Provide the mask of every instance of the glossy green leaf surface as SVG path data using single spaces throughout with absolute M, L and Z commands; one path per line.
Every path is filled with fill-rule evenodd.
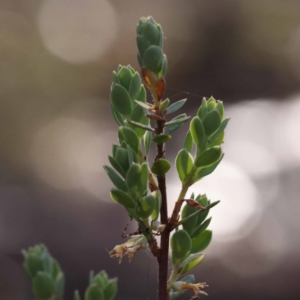
M 210 143 L 216 140 L 223 131 L 224 133 L 224 131 L 227 126 L 228 122 L 229 122 L 230 118 L 227 118 L 223 120 L 220 125 L 218 129 L 209 139 L 209 141 Z
M 132 109 L 132 105 L 130 96 L 126 89 L 122 86 L 118 84 L 114 84 L 111 91 L 111 99 L 114 109 L 121 114 L 125 116 L 129 116 L 131 113 Z
M 185 103 L 187 100 L 188 99 L 183 99 L 181 100 L 180 100 L 170 105 L 167 110 L 167 114 L 170 114 L 175 112 L 181 108 Z
M 155 203 L 155 207 L 151 215 L 152 220 L 157 220 L 159 216 L 161 207 L 162 201 L 160 190 L 155 190 L 157 191 L 152 192 L 152 194 L 154 197 L 156 201 Z
M 184 230 L 179 230 L 175 232 L 171 238 L 171 242 L 170 243 L 172 251 L 172 255 L 173 263 L 182 262 L 190 253 L 192 244 L 191 241 L 190 237 L 186 231 Z
M 122 126 L 119 130 L 124 139 L 129 146 L 137 153 L 140 145 L 139 138 L 135 132 L 135 131 L 130 128 Z
M 185 138 L 183 147 L 189 152 L 191 153 L 192 151 L 193 141 L 192 136 L 190 132 L 191 131 L 188 131 Z
M 132 100 L 136 100 L 140 92 L 141 86 L 141 80 L 140 76 L 138 72 L 136 72 L 133 76 L 130 83 L 129 90 L 129 94 Z
M 191 253 L 195 253 L 200 252 L 206 249 L 210 243 L 210 242 L 212 238 L 212 231 L 208 230 L 203 231 L 198 237 L 192 239 L 192 246 Z
M 63 298 L 65 283 L 65 278 L 63 273 L 61 271 L 56 278 L 55 280 L 54 287 L 55 294 L 57 295 L 58 300 L 62 300 Z
M 118 77 L 121 84 L 127 91 L 129 91 L 130 83 L 133 76 L 133 75 L 129 68 L 125 66 L 122 66 L 120 70 L 118 72 Z
M 158 46 L 150 46 L 145 52 L 143 56 L 143 60 L 146 68 L 154 72 L 155 73 L 159 73 L 161 70 L 163 58 L 164 58 L 162 49 Z
M 153 164 L 151 168 L 152 173 L 157 174 L 155 175 L 161 176 L 165 175 L 169 170 L 171 167 L 170 162 L 165 159 L 157 159 Z
M 161 135 L 157 135 L 152 138 L 152 141 L 158 144 L 162 144 L 168 141 L 172 138 L 171 135 L 163 134 L 159 134 Z
M 195 158 L 195 166 L 198 167 L 206 167 L 211 165 L 217 162 L 220 158 L 222 154 L 222 151 L 220 147 L 214 147 L 210 148 L 205 151 Z
M 193 269 L 195 267 L 202 262 L 205 257 L 205 255 L 204 254 L 196 253 L 197 254 L 189 255 L 191 256 L 182 263 L 182 268 L 180 272 L 180 275 L 182 275 Z
M 195 183 L 196 182 L 202 178 L 212 173 L 216 168 L 223 158 L 224 156 L 224 154 L 222 154 L 218 161 L 217 161 L 211 165 L 207 167 L 203 168 L 199 168 L 196 172 L 193 178 L 193 182 Z
M 177 172 L 181 181 L 184 182 L 187 180 L 189 175 L 192 170 L 194 164 L 193 159 L 193 158 L 190 153 L 185 149 L 181 149 L 183 150 L 180 150 L 176 158 L 176 166 Z
M 215 108 L 207 113 L 203 119 L 203 127 L 204 125 L 206 135 L 209 136 L 215 132 L 219 127 L 221 123 L 221 119 L 219 113 Z
M 202 149 L 206 142 L 206 138 L 204 126 L 203 126 L 202 122 L 199 117 L 194 117 L 190 123 L 190 131 L 192 138 L 198 149 Z
M 112 188 L 110 194 L 112 199 L 118 203 L 123 205 L 126 207 L 131 208 L 135 207 L 135 204 L 132 198 L 126 193 L 118 189 Z
M 115 120 L 118 125 L 123 126 L 125 125 L 122 115 L 116 110 L 112 104 L 111 103 L 111 108 L 113 116 Z
M 198 216 L 197 215 L 185 221 L 182 225 L 183 227 L 190 236 L 191 236 L 194 230 L 197 223 Z M 192 207 L 186 204 L 183 209 L 181 214 L 181 218 L 182 220 L 188 217 L 200 209 L 196 207 Z
M 198 236 L 200 234 L 205 230 L 206 230 L 209 225 L 211 221 L 212 217 L 209 218 L 202 223 L 202 220 L 199 220 L 199 217 L 202 215 L 200 214 L 198 218 L 200 225 L 198 225 L 196 229 L 194 231 L 191 237 L 194 238 Z M 208 214 L 207 212 L 206 216 Z M 204 220 L 206 217 L 205 215 L 205 217 Z M 204 211 L 203 213 L 205 213 Z
M 148 110 L 152 107 L 146 103 L 136 100 L 135 99 L 135 103 L 142 107 L 143 108 Z
M 202 103 L 197 113 L 198 116 L 202 121 L 204 117 L 208 111 L 207 107 L 207 103 L 206 98 L 203 98 L 202 101 Z
M 147 156 L 148 154 L 150 149 L 152 136 L 152 132 L 150 131 L 146 131 L 144 138 L 144 145 L 146 153 Z
M 151 194 L 147 196 L 142 198 L 138 206 L 137 207 L 137 213 L 140 218 L 145 219 L 149 217 L 152 213 L 155 208 L 156 202 L 156 201 L 155 197 Z
M 139 165 L 134 163 L 130 166 L 130 167 L 127 173 L 126 178 L 126 183 L 128 187 L 129 188 L 131 189 L 140 184 L 141 184 L 141 169 Z
M 128 123 L 131 124 L 136 127 L 146 130 L 154 132 L 154 128 L 150 127 L 151 126 L 144 125 L 144 124 L 133 121 L 128 120 Z
M 104 166 L 104 169 L 108 175 L 114 185 L 119 189 L 125 192 L 128 190 L 128 189 L 125 182 L 122 178 L 115 170 L 108 166 Z
M 126 174 L 122 167 L 121 166 L 112 156 L 108 156 L 109 160 L 110 163 L 115 170 L 124 178 L 125 178 Z
M 159 109 L 162 113 L 169 105 L 170 101 L 168 98 L 166 99 L 160 103 Z
M 182 124 L 188 121 L 191 117 L 184 117 L 180 118 L 173 119 L 170 121 L 165 123 L 164 126 L 171 126 L 179 124 Z

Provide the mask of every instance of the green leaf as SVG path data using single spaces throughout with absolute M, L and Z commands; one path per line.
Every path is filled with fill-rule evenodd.
M 202 121 L 204 117 L 208 111 L 207 107 L 207 103 L 206 98 L 203 98 L 202 101 L 202 103 L 197 113 L 198 116 Z
M 217 104 L 216 99 L 215 101 L 214 97 L 210 97 L 207 101 L 207 106 L 208 112 L 216 108 Z
M 143 195 L 147 192 L 148 186 L 148 163 L 144 162 L 141 166 L 140 180 L 141 180 L 140 194 Z
M 192 151 L 193 141 L 192 136 L 190 132 L 191 131 L 188 131 L 185 138 L 183 147 L 189 152 L 191 153 Z
M 198 225 L 198 226 L 195 230 L 191 237 L 194 238 L 201 234 L 204 230 L 206 230 L 209 225 L 211 221 L 212 217 L 209 218 L 202 223 L 201 221 L 203 220 L 200 220 L 200 225 Z M 201 215 L 200 213 L 199 218 Z M 203 213 L 205 213 L 204 211 Z M 205 217 L 206 219 L 206 216 Z
M 133 76 L 133 75 L 129 68 L 124 66 L 119 70 L 118 75 L 118 77 L 121 84 L 127 91 L 129 91 L 130 83 Z
M 223 119 L 224 115 L 224 108 L 223 103 L 222 101 L 218 101 L 216 107 L 216 108 L 219 113 L 221 120 Z
M 146 103 L 136 100 L 135 99 L 136 104 L 137 104 L 143 108 L 147 110 L 148 110 L 152 107 Z
M 125 125 L 122 115 L 114 108 L 112 104 L 111 103 L 111 108 L 113 116 L 116 122 L 119 126 L 123 126 Z
M 185 260 L 182 265 L 182 268 L 180 272 L 180 275 L 182 275 L 186 273 L 191 270 L 199 264 L 201 263 L 205 256 L 204 254 L 196 253 L 197 254 L 190 255 L 190 257 Z
M 61 272 L 60 272 L 57 277 L 55 281 L 54 286 L 55 294 L 57 295 L 58 299 L 58 300 L 62 300 L 63 298 L 65 283 L 65 278 L 63 273 Z
M 114 70 L 113 72 L 113 83 L 117 83 L 120 84 L 119 77 L 118 79 L 118 75 Z
M 145 104 L 146 100 L 146 91 L 144 85 L 142 84 L 141 86 L 139 95 L 138 95 L 136 100 L 141 101 L 139 102 L 144 102 Z
M 204 125 L 206 135 L 209 136 L 215 132 L 219 127 L 221 123 L 221 119 L 219 113 L 215 108 L 207 113 L 203 119 L 203 127 Z
M 194 230 L 195 227 L 197 223 L 198 215 L 195 216 L 185 221 L 182 225 L 183 227 L 190 236 L 193 234 Z M 188 217 L 200 209 L 196 207 L 192 207 L 186 204 L 183 209 L 181 214 L 181 218 L 182 220 Z
M 175 291 L 171 291 L 170 294 L 170 300 L 174 300 L 178 298 L 179 297 L 183 296 L 188 290 L 184 290 L 179 292 Z M 193 274 L 189 274 L 191 275 L 186 276 L 179 281 L 182 281 L 188 283 L 193 283 L 195 282 L 195 278 Z
M 225 132 L 226 131 L 222 131 L 214 141 L 209 143 L 207 146 L 207 148 L 209 148 L 217 146 L 221 146 L 224 140 Z
M 77 289 L 74 293 L 74 300 L 81 300 L 81 298 L 78 290 Z
M 151 23 L 149 21 L 144 27 L 142 33 L 142 34 L 146 39 L 146 40 L 150 42 L 151 45 L 159 45 L 160 37 L 160 33 L 157 27 Z
M 108 156 L 108 158 L 113 168 L 124 178 L 125 178 L 126 174 L 122 167 L 121 166 L 112 156 Z
M 131 208 L 135 207 L 135 204 L 131 197 L 126 193 L 118 189 L 112 188 L 110 194 L 112 199 L 118 203 L 123 205 L 126 207 Z
M 161 70 L 163 58 L 164 58 L 162 49 L 158 46 L 151 45 L 147 50 L 146 50 L 143 56 L 143 60 L 146 68 L 150 70 L 155 73 L 159 73 Z
M 155 203 L 155 207 L 151 215 L 152 220 L 157 220 L 159 216 L 161 207 L 162 201 L 160 190 L 155 190 L 157 191 L 152 192 L 152 194 L 154 197 L 156 201 Z
M 187 100 L 188 99 L 183 99 L 181 100 L 180 100 L 170 105 L 167 110 L 167 114 L 170 114 L 175 112 L 181 108 L 185 103 Z
M 137 40 L 137 46 L 141 56 L 142 58 L 145 52 L 151 45 L 149 41 L 144 37 L 140 35 L 137 35 L 136 42 Z
M 156 204 L 156 200 L 154 196 L 151 194 L 147 196 L 142 198 L 138 206 L 137 207 L 137 213 L 139 217 L 143 219 L 147 219 L 152 213 L 155 208 Z
M 107 300 L 104 297 L 102 289 L 96 284 L 91 284 L 86 291 L 85 296 L 85 300 Z
M 138 160 L 137 155 L 129 145 L 127 145 L 128 161 L 129 166 L 130 166 L 134 163 L 138 163 Z
M 42 260 L 43 260 L 43 271 L 44 271 L 49 274 L 52 274 L 53 266 L 53 261 L 52 257 L 48 254 L 49 255 L 45 255 Z
M 137 153 L 138 153 L 139 147 L 140 145 L 139 138 L 135 132 L 135 131 L 130 128 L 122 126 L 119 130 L 124 139 L 129 146 Z
M 41 258 L 34 254 L 29 254 L 27 258 L 26 257 L 25 265 L 26 263 L 28 267 L 27 269 L 29 274 L 28 275 L 32 278 L 34 278 L 39 271 L 43 271 L 43 262 Z
M 138 96 L 140 92 L 141 86 L 141 80 L 140 76 L 138 72 L 135 72 L 135 73 L 132 78 L 130 83 L 129 90 L 129 94 L 132 100 L 135 100 Z
M 164 53 L 163 59 L 161 71 L 161 76 L 164 77 L 166 76 L 167 69 L 168 67 L 168 62 L 167 57 Z
M 47 299 L 51 297 L 54 292 L 54 284 L 52 279 L 50 275 L 45 272 L 38 272 L 38 273 L 33 280 L 33 293 L 40 299 Z
M 171 125 L 173 126 L 168 126 L 164 128 L 164 132 L 165 134 L 169 134 L 175 131 L 181 127 L 183 123 L 178 123 L 180 124 Z M 171 120 L 173 121 L 179 119 L 181 119 L 187 117 L 187 116 L 184 112 L 184 114 L 179 115 L 176 117 Z
M 203 168 L 199 168 L 196 172 L 193 178 L 193 183 L 197 182 L 197 181 L 206 176 L 212 173 L 216 168 L 223 158 L 224 156 L 224 154 L 223 153 L 218 161 L 217 161 L 213 164 L 207 167 Z
M 159 134 L 152 138 L 152 141 L 158 144 L 162 144 L 168 141 L 172 138 L 170 135 L 164 134 Z
M 126 149 L 119 147 L 116 151 L 115 157 L 114 157 L 116 160 L 120 165 L 124 171 L 126 173 L 129 167 L 128 158 L 128 154 Z
M 149 126 L 147 126 L 143 124 L 133 121 L 128 120 L 128 123 L 133 125 L 134 126 L 135 126 L 142 129 L 154 132 L 154 128 L 153 128 Z
M 174 126 L 172 125 L 182 124 L 189 120 L 192 117 L 188 116 L 190 117 L 185 117 L 174 119 L 173 119 L 170 121 L 165 123 L 164 126 Z
M 152 136 L 152 132 L 150 131 L 146 131 L 146 134 L 144 136 L 144 145 L 146 153 L 147 156 L 148 154 L 150 149 Z
M 117 285 L 117 279 L 111 279 L 106 287 L 105 286 L 104 293 L 104 299 L 107 300 L 113 300 L 115 297 L 117 293 L 118 288 Z
M 193 158 L 189 152 L 185 149 L 181 149 L 183 150 L 180 150 L 176 158 L 176 167 L 179 177 L 182 182 L 185 182 L 190 174 L 194 165 Z
M 208 230 L 206 230 L 203 232 L 197 237 L 193 239 L 192 240 L 192 246 L 191 253 L 195 253 L 200 252 L 206 249 L 210 243 L 210 242 L 212 238 L 212 231 Z
M 150 121 L 145 115 L 144 110 L 141 106 L 137 105 L 136 105 L 131 116 L 131 121 L 139 124 L 143 124 L 140 126 L 146 126 L 147 128 L 147 130 L 152 127 L 148 125 L 150 125 Z M 130 127 L 135 131 L 139 138 L 143 137 L 143 136 L 145 133 L 145 129 L 140 127 L 138 127 L 135 125 L 130 124 L 130 121 L 128 120 Z
M 114 84 L 111 91 L 111 99 L 114 109 L 121 114 L 125 116 L 130 116 L 132 110 L 132 106 L 131 99 L 128 93 L 124 87 L 118 84 Z
M 202 149 L 206 142 L 205 130 L 203 125 L 199 117 L 194 117 L 190 123 L 190 131 L 192 138 L 198 149 Z
M 174 264 L 180 263 L 181 262 L 190 254 L 191 248 L 192 245 L 191 240 L 188 234 L 185 230 L 177 230 L 179 231 L 175 232 L 171 238 L 171 243 L 170 243 L 172 250 L 172 259 Z
M 165 175 L 169 170 L 171 167 L 170 162 L 165 159 L 159 159 L 155 160 L 151 168 L 152 173 L 157 174 L 155 175 L 161 176 Z
M 195 166 L 199 168 L 200 167 L 206 167 L 215 163 L 219 160 L 222 154 L 222 151 L 220 147 L 214 147 L 210 148 L 205 151 L 195 158 Z
M 168 98 L 166 99 L 160 103 L 159 109 L 162 113 L 169 105 L 170 101 Z
M 115 170 L 108 166 L 105 166 L 103 167 L 106 172 L 114 185 L 119 189 L 125 192 L 127 192 L 128 189 L 125 182 L 118 174 Z
M 225 119 L 221 122 L 220 126 L 216 132 L 209 138 L 209 143 L 211 143 L 216 140 L 225 129 L 226 128 L 228 123 L 230 119 L 231 118 L 227 118 Z
M 126 183 L 128 187 L 129 188 L 131 189 L 140 184 L 141 174 L 141 169 L 139 165 L 134 163 L 130 166 L 130 167 L 127 173 L 126 178 Z

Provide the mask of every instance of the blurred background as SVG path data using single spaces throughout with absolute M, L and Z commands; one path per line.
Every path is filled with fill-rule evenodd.
M 83 293 L 87 285 L 89 271 L 106 269 L 110 277 L 118 276 L 119 280 L 118 300 L 141 299 L 156 300 L 156 261 L 148 251 L 139 252 L 130 264 L 125 259 L 120 266 L 117 260 L 110 259 L 107 251 L 125 241 L 120 237 L 129 219 L 123 208 L 109 200 L 111 184 L 102 168 L 111 152 L 111 144 L 117 141 L 117 128 L 110 111 L 109 96 L 112 72 L 120 64 L 129 64 L 138 69 L 135 40 L 135 27 L 140 17 L 151 15 L 162 25 L 166 38 L 163 45 L 169 61 L 166 96 L 173 101 L 188 98 L 185 108 L 191 116 L 195 114 L 203 96 L 224 100 L 227 116 L 231 116 L 224 145 L 225 158 L 214 174 L 196 184 L 191 190 L 197 193 L 206 193 L 211 200 L 221 200 L 220 204 L 211 211 L 214 236 L 204 261 L 195 273 L 197 282 L 207 281 L 210 300 L 264 299 L 299 299 L 300 259 L 300 203 L 299 199 L 300 151 L 300 0 L 225 0 L 172 1 L 110 0 L 0 0 L 0 274 L 0 300 L 32 300 L 30 283 L 22 268 L 20 250 L 41 242 L 46 244 L 53 256 L 59 260 L 67 278 L 65 299 L 71 300 L 75 289 Z M 172 162 L 183 142 L 186 127 L 181 129 L 168 145 L 167 156 Z M 175 172 L 171 170 L 168 177 L 170 204 L 174 203 L 180 183 Z M 136 229 L 134 224 L 129 224 L 131 232 Z

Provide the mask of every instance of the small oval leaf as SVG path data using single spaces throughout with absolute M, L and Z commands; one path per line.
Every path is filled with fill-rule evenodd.
M 134 208 L 135 206 L 135 204 L 131 197 L 126 193 L 118 189 L 112 188 L 110 194 L 112 199 L 118 203 L 123 205 L 126 207 L 130 208 Z
M 155 197 L 151 194 L 147 196 L 142 198 L 139 204 L 138 206 L 137 204 L 137 214 L 140 218 L 144 219 L 147 219 L 152 213 L 155 208 L 156 204 L 156 201 Z
M 118 174 L 115 170 L 108 166 L 105 166 L 103 167 L 106 172 L 114 185 L 119 189 L 125 192 L 128 190 L 128 189 L 125 182 Z
M 168 141 L 172 138 L 170 135 L 164 134 L 159 134 L 161 135 L 156 135 L 156 136 L 152 138 L 152 141 L 158 144 L 162 144 Z
M 192 138 L 198 149 L 202 149 L 206 142 L 205 130 L 203 125 L 202 122 L 199 117 L 194 117 L 191 122 L 190 125 L 190 131 Z
M 215 108 L 207 113 L 203 119 L 203 127 L 204 125 L 206 135 L 209 136 L 215 132 L 219 127 L 221 123 L 221 119 L 219 113 Z
M 179 177 L 182 182 L 185 182 L 188 178 L 189 175 L 192 170 L 194 164 L 193 159 L 193 158 L 189 152 L 185 149 L 181 149 L 183 150 L 180 150 L 176 158 L 176 167 Z
M 155 175 L 161 176 L 165 175 L 169 170 L 171 167 L 170 162 L 165 159 L 157 159 L 153 164 L 151 168 L 152 173 L 157 174 Z
M 220 147 L 214 147 L 210 148 L 205 151 L 195 158 L 195 166 L 198 167 L 206 167 L 211 165 L 217 162 L 220 158 L 222 154 L 222 151 Z
M 163 59 L 164 58 L 162 49 L 158 46 L 150 46 L 145 52 L 143 56 L 143 60 L 146 68 L 154 72 L 155 73 L 159 73 L 161 70 L 162 63 Z
M 54 284 L 53 280 L 49 274 L 45 272 L 38 272 L 37 276 L 33 279 L 33 291 L 36 296 L 40 299 L 49 299 L 52 295 L 54 292 Z
M 177 264 L 181 262 L 190 254 L 191 248 L 192 245 L 191 240 L 188 234 L 185 230 L 177 230 L 179 231 L 175 232 L 171 238 L 172 257 L 174 265 L 175 264 Z
M 111 91 L 111 99 L 114 109 L 121 114 L 125 116 L 130 116 L 132 109 L 131 99 L 130 96 L 127 91 L 124 87 L 118 84 L 114 84 Z
M 135 131 L 130 128 L 122 126 L 119 130 L 120 134 L 121 134 L 128 145 L 137 153 L 138 153 L 139 147 L 140 145 L 139 138 L 135 132 Z
M 202 262 L 205 257 L 205 255 L 204 254 L 196 253 L 197 254 L 190 255 L 190 257 L 183 262 L 181 272 L 180 270 L 180 275 L 182 275 L 193 269 L 195 267 Z
M 183 99 L 181 100 L 180 100 L 170 105 L 167 110 L 167 114 L 170 114 L 175 112 L 181 108 L 185 103 L 187 100 L 188 99 Z
M 192 246 L 191 253 L 195 253 L 200 252 L 206 249 L 210 243 L 210 242 L 212 238 L 212 231 L 208 230 L 206 230 L 203 232 L 197 237 L 193 239 L 192 240 Z

